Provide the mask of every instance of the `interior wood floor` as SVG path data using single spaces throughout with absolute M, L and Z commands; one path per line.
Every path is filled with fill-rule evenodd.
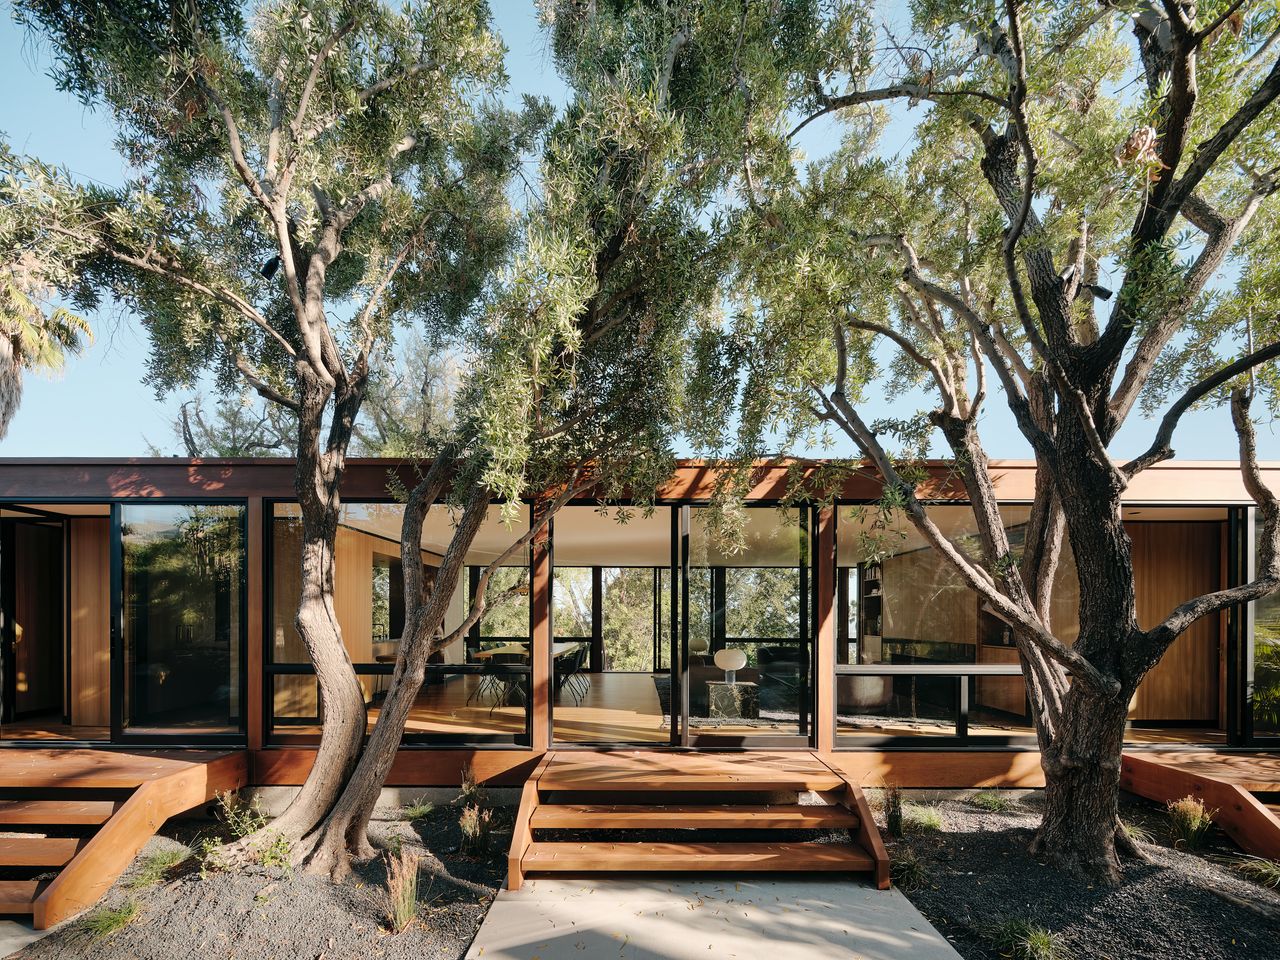
M 54 714 L 36 717 L 24 718 L 18 721 L 0 724 L 0 740 L 108 742 L 110 738 L 109 726 L 64 724 L 60 715 Z M 131 726 L 128 732 L 134 736 L 145 736 L 149 734 L 168 736 L 187 730 L 204 734 L 236 734 L 240 729 L 231 726 L 213 727 L 196 722 L 157 726 Z
M 838 723 L 837 736 L 841 741 L 854 742 L 860 737 L 872 736 L 923 737 L 954 736 L 955 724 L 950 720 L 868 718 L 859 724 Z M 1136 744 L 1180 743 L 1199 744 L 1226 744 L 1226 733 L 1222 729 L 1178 727 L 1131 727 L 1126 731 L 1125 742 Z M 970 736 L 1015 736 L 1034 737 L 1034 730 L 1029 724 L 993 723 L 975 720 L 971 715 L 968 726 Z

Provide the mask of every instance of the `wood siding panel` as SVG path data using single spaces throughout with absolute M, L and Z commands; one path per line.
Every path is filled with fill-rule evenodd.
M 70 723 L 77 726 L 108 726 L 110 722 L 110 522 L 108 518 L 75 518 L 70 521 L 71 541 L 71 688 Z
M 19 523 L 14 525 L 15 568 L 14 573 L 14 707 L 19 715 L 36 712 L 63 711 L 64 596 L 62 531 L 60 527 L 40 526 Z
M 1132 540 L 1139 626 L 1147 630 L 1167 616 L 1177 605 L 1197 595 L 1218 589 L 1221 583 L 1221 552 L 1222 524 L 1206 522 L 1136 522 L 1125 525 Z M 1131 706 L 1130 720 L 1189 721 L 1216 724 L 1219 712 L 1219 616 L 1210 616 L 1197 622 L 1171 646 L 1159 664 L 1151 670 L 1140 686 Z
M 951 566 L 944 561 L 931 549 L 920 549 L 888 558 L 882 562 L 884 605 L 883 638 L 946 642 L 974 645 L 977 639 L 977 598 Z

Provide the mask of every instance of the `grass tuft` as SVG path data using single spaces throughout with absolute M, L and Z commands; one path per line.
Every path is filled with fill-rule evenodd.
M 461 769 L 461 793 L 458 800 L 465 805 L 485 806 L 487 799 L 487 795 L 484 789 L 475 776 L 473 766 L 469 762 Z
M 1155 844 L 1155 838 L 1153 834 L 1140 824 L 1127 822 L 1122 820 L 1120 825 L 1122 830 L 1127 838 L 1132 842 L 1136 844 Z
M 1188 849 L 1197 849 L 1203 846 L 1212 830 L 1217 811 L 1208 809 L 1201 800 L 1189 795 L 1179 800 L 1172 801 L 1167 804 L 1170 833 L 1176 847 L 1184 847 Z
M 943 829 L 943 820 L 942 815 L 938 808 L 932 805 L 909 803 L 904 808 L 905 825 L 908 832 L 921 833 L 937 832 Z
M 155 886 L 167 880 L 171 871 L 191 857 L 193 851 L 183 846 L 163 850 L 142 859 L 137 870 L 128 882 L 128 886 L 135 889 Z
M 1021 919 L 1006 920 L 985 932 L 985 937 L 995 945 L 1001 956 L 1013 960 L 1070 960 L 1071 954 L 1060 935 L 1043 927 Z
M 1245 855 L 1235 860 L 1232 864 L 1232 869 L 1247 879 L 1271 889 L 1280 889 L 1280 862 L 1260 857 Z
M 419 856 L 409 849 L 402 849 L 395 855 L 388 855 L 386 883 L 388 899 L 387 917 L 392 930 L 398 934 L 410 925 L 417 914 Z
M 135 920 L 140 912 L 137 902 L 132 899 L 126 899 L 117 907 L 99 907 L 84 916 L 79 922 L 82 929 L 94 940 L 99 940 L 116 933 Z
M 419 799 L 401 808 L 399 818 L 403 821 L 410 822 L 422 820 L 429 816 L 434 810 L 435 804 L 420 797 Z
M 905 892 L 910 892 L 929 886 L 930 878 L 927 867 L 910 848 L 904 847 L 895 851 L 890 862 L 890 877 L 894 886 Z
M 460 853 L 469 856 L 480 856 L 489 850 L 492 815 L 492 810 L 482 808 L 475 804 L 468 804 L 463 810 L 459 820 L 459 825 L 462 832 L 462 841 L 460 845 Z
M 981 791 L 967 799 L 968 804 L 976 808 L 993 813 L 1007 813 L 1018 807 L 1018 799 L 996 790 Z
M 891 836 L 899 838 L 904 835 L 904 817 L 903 800 L 898 786 L 886 786 L 884 793 L 884 800 L 887 831 Z

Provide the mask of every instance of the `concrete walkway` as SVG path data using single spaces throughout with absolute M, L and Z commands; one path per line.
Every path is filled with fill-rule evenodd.
M 12 920 L 0 920 L 0 958 L 6 958 L 21 949 L 29 943 L 48 935 L 52 930 L 35 931 L 32 927 L 29 920 L 24 921 Z
M 959 955 L 898 890 L 878 891 L 859 882 L 830 879 L 741 880 L 708 878 L 686 880 L 633 878 L 530 879 L 518 893 L 500 892 L 476 936 L 466 960 L 578 960 L 602 958 L 625 960 L 821 960 L 837 957 L 849 960 L 959 960 Z

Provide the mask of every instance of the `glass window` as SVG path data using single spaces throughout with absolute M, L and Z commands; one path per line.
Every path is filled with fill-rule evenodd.
M 1253 603 L 1252 665 L 1253 669 L 1252 704 L 1253 731 L 1255 736 L 1268 737 L 1280 735 L 1280 593 L 1274 593 Z M 1255 527 L 1254 554 L 1256 558 L 1260 535 L 1260 523 Z
M 243 622 L 244 508 L 231 505 L 128 505 L 121 506 L 123 637 L 125 665 L 124 724 L 131 730 L 234 732 L 240 728 L 240 656 Z
M 696 734 L 744 736 L 768 735 L 807 736 L 812 693 L 808 631 L 807 533 L 800 509 L 763 506 L 747 508 L 736 536 L 726 537 L 711 528 L 707 508 L 690 508 L 689 602 L 688 606 L 690 730 Z M 725 649 L 740 651 L 744 664 L 731 675 L 715 662 L 717 653 Z
M 670 674 L 665 672 L 670 619 L 671 509 L 663 508 L 652 511 L 568 505 L 557 514 L 554 529 L 554 575 L 552 591 L 555 665 L 553 701 L 554 737 L 557 741 L 670 743 Z
M 487 613 L 469 633 L 447 644 L 432 655 L 425 680 L 406 727 L 406 742 L 511 742 L 527 732 L 529 603 L 527 551 L 518 551 L 490 580 Z M 371 729 L 387 693 L 404 630 L 405 610 L 401 545 L 403 506 L 395 503 L 349 503 L 343 505 L 335 547 L 334 607 L 344 644 L 361 680 Z M 301 523 L 296 504 L 276 504 L 272 529 L 271 612 L 268 666 L 290 667 L 294 672 L 278 671 L 272 678 L 274 742 L 313 742 L 322 710 L 307 654 L 294 622 L 301 592 Z M 443 623 L 446 636 L 464 624 L 475 582 L 484 566 L 505 552 L 528 528 L 528 508 L 518 508 L 513 523 L 504 520 L 501 506 L 493 505 L 472 544 Z M 424 576 L 430 584 L 454 534 L 457 513 L 444 506 L 432 508 L 425 521 L 420 545 Z

